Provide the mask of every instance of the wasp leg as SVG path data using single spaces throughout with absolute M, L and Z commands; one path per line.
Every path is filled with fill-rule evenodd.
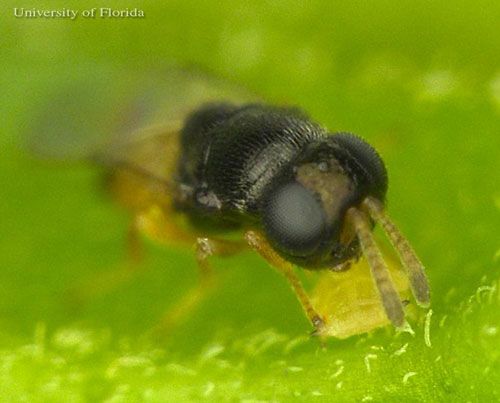
M 103 272 L 96 273 L 84 279 L 69 287 L 64 293 L 66 299 L 70 301 L 70 305 L 74 308 L 78 308 L 95 298 L 108 294 L 120 286 L 132 280 L 138 273 L 144 255 L 136 220 L 135 218 L 131 223 L 127 232 L 126 242 L 127 248 L 128 259 L 124 262 Z
M 221 257 L 234 255 L 249 247 L 246 243 L 239 241 L 233 241 L 216 239 L 212 239 L 200 237 L 196 241 L 195 245 L 197 265 L 199 270 L 199 282 L 168 310 L 159 323 L 153 330 L 154 334 L 160 338 L 164 338 L 167 335 L 175 328 L 179 326 L 216 287 L 218 283 L 218 277 L 214 271 L 209 261 L 210 256 L 219 256 Z
M 95 298 L 109 294 L 121 286 L 131 281 L 145 271 L 145 266 L 141 264 L 144 257 L 144 249 L 141 236 L 143 234 L 162 244 L 170 245 L 178 243 L 192 243 L 196 238 L 167 217 L 172 217 L 172 212 L 162 210 L 157 206 L 153 206 L 148 209 L 135 214 L 128 229 L 126 238 L 127 254 L 127 260 L 106 271 L 95 274 L 71 287 L 65 293 L 67 298 L 73 302 L 73 306 L 78 307 Z
M 132 267 L 140 264 L 144 259 L 144 248 L 140 238 L 140 232 L 138 224 L 138 214 L 132 220 L 127 231 L 126 244 L 128 257 Z
M 315 310 L 300 280 L 295 273 L 293 265 L 278 255 L 271 247 L 264 237 L 253 231 L 247 231 L 245 234 L 245 238 L 249 245 L 263 257 L 266 261 L 286 278 L 296 295 L 307 317 L 315 328 L 313 334 L 321 334 L 324 324 L 324 320 Z

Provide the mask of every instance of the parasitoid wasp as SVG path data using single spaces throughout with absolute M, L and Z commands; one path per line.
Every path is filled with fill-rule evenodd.
M 390 270 L 372 235 L 374 225 L 379 224 L 398 253 L 405 275 L 417 304 L 426 308 L 430 303 L 430 292 L 423 266 L 410 245 L 386 213 L 385 204 L 388 182 L 385 165 L 376 150 L 357 135 L 344 132 L 332 133 L 311 119 L 300 108 L 270 105 L 224 81 L 194 71 L 170 68 L 162 73 L 148 76 L 106 70 L 95 72 L 73 88 L 59 91 L 34 123 L 29 145 L 39 155 L 61 159 L 81 158 L 100 165 L 106 171 L 108 188 L 118 201 L 132 211 L 131 238 L 137 240 L 137 234 L 142 233 L 164 244 L 183 242 L 194 244 L 201 279 L 198 286 L 189 292 L 165 317 L 162 328 L 173 326 L 195 307 L 212 286 L 214 274 L 208 260 L 213 255 L 228 256 L 249 248 L 254 250 L 287 278 L 316 334 L 343 337 L 371 330 L 389 321 L 397 328 L 406 327 L 405 310 L 399 293 L 406 286 L 396 286 L 392 278 L 400 276 L 399 270 Z M 369 268 L 351 270 L 356 273 L 341 288 L 329 289 L 324 280 L 310 298 L 295 271 L 295 265 L 309 271 L 321 271 L 334 280 L 336 272 L 350 272 L 351 263 L 363 255 Z M 358 279 L 364 279 L 361 287 L 372 290 L 371 304 L 352 297 L 347 307 L 347 320 L 337 325 L 328 299 L 343 299 Z M 223 235 L 237 231 L 239 239 L 229 239 Z M 365 281 L 369 271 L 371 280 Z

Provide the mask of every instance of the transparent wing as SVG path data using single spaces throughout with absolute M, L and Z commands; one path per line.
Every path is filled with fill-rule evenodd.
M 46 101 L 32 120 L 28 136 L 28 146 L 36 155 L 50 159 L 69 160 L 92 158 L 96 162 L 111 167 L 115 166 L 161 182 L 170 180 L 171 168 L 179 150 L 178 135 L 186 114 L 205 102 L 227 101 L 238 103 L 256 101 L 257 97 L 241 87 L 197 69 L 172 67 L 160 70 L 137 73 L 106 66 L 102 66 L 59 85 L 59 89 Z

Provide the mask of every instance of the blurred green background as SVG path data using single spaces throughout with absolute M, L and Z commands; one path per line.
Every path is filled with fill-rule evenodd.
M 185 1 L 87 2 L 47 1 L 34 4 L 39 9 L 110 7 L 117 9 L 137 7 L 145 11 L 145 19 L 15 19 L 13 7 L 34 7 L 9 0 L 2 3 L 0 21 L 0 108 L 2 119 L 0 142 L 0 401 L 9 401 L 259 401 L 401 401 L 500 401 L 500 298 L 499 293 L 500 229 L 500 6 L 494 1 L 380 1 L 369 2 L 335 1 Z M 134 281 L 77 307 L 64 296 L 69 286 L 122 263 L 128 216 L 99 191 L 99 172 L 85 165 L 53 166 L 38 163 L 21 148 L 26 124 L 47 95 L 62 82 L 107 64 L 123 70 L 143 70 L 171 63 L 194 64 L 239 83 L 269 99 L 299 105 L 330 129 L 352 131 L 368 139 L 383 155 L 390 174 L 389 210 L 426 265 L 433 292 L 433 313 L 430 324 L 431 348 L 425 342 L 422 320 L 414 324 L 416 335 L 395 335 L 389 329 L 343 341 L 330 340 L 325 349 L 307 335 L 309 326 L 286 283 L 252 253 L 215 263 L 226 273 L 225 285 L 166 342 L 158 346 L 141 337 L 179 296 L 197 280 L 192 251 L 147 244 L 146 270 Z

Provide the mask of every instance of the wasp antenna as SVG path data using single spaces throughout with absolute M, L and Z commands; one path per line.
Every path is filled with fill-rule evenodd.
M 418 305 L 426 308 L 430 306 L 430 291 L 428 282 L 423 265 L 412 248 L 407 240 L 392 221 L 384 210 L 382 204 L 377 200 L 371 197 L 367 197 L 363 203 L 367 208 L 371 217 L 382 226 L 391 243 L 398 253 L 409 280 L 412 291 Z
M 400 329 L 404 328 L 406 323 L 404 311 L 402 303 L 392 281 L 388 268 L 372 235 L 368 220 L 365 214 L 359 210 L 353 207 L 348 210 L 348 217 L 353 225 L 365 256 L 369 264 L 371 270 L 371 274 L 380 296 L 387 316 L 391 322 L 395 327 Z

